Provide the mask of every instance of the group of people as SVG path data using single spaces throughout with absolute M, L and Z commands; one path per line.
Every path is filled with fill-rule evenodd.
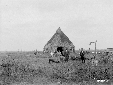
M 64 61 L 66 61 L 66 63 L 69 59 L 69 55 L 70 51 L 69 53 L 68 49 L 62 47 L 58 47 L 57 50 L 58 54 L 59 52 L 63 58 L 64 56 Z
M 58 63 L 63 61 L 67 62 L 69 59 L 69 53 L 71 52 L 67 51 L 69 50 L 63 47 L 59 47 L 54 51 L 56 52 L 52 53 L 52 57 L 53 55 L 55 59 L 49 59 L 49 63 L 50 61 L 54 62 L 60 61 Z M 57 57 L 57 61 L 56 60 Z
M 63 60 L 63 61 L 68 62 L 70 53 L 68 50 L 68 49 L 62 47 L 58 47 L 60 48 L 57 48 L 57 52 L 56 50 L 53 55 L 55 56 L 56 55 L 64 59 Z M 82 61 L 82 63 L 85 63 L 85 57 L 84 54 L 85 56 L 85 52 L 82 47 L 80 53 L 80 58 Z M 50 58 L 50 60 L 51 60 L 51 59 Z

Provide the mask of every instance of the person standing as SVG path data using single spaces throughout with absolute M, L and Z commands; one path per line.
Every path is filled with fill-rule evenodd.
M 69 52 L 67 48 L 64 53 L 66 63 L 67 61 L 68 63 L 69 57 Z
M 85 52 L 84 53 L 83 48 L 81 48 L 80 56 L 81 56 L 82 63 L 85 63 L 85 56 L 84 58 Z

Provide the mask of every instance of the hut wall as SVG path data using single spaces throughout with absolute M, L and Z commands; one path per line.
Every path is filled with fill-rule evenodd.
M 54 51 L 58 48 L 57 47 L 63 46 L 61 47 L 65 47 L 69 50 L 72 51 L 74 51 L 69 49 L 74 49 L 74 45 L 72 43 L 68 43 L 68 41 L 62 42 L 61 43 L 61 39 L 60 35 L 55 35 L 55 36 L 51 43 L 46 44 L 44 47 L 44 52 L 48 52 L 48 53 L 52 52 L 56 52 Z

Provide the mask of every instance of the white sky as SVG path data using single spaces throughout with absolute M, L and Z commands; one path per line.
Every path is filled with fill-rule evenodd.
M 85 49 L 89 48 L 94 49 L 94 45 L 93 43 L 90 47 L 89 45 L 90 41 L 96 41 L 97 39 L 97 47 L 98 49 L 102 49 L 110 47 L 113 47 L 113 37 L 112 39 L 113 33 L 113 0 L 0 0 L 0 10 L 1 8 L 0 15 L 0 50 L 5 50 L 9 51 L 13 50 L 17 51 L 18 49 L 21 50 L 35 50 L 35 49 L 39 50 L 43 50 L 44 45 L 45 45 L 50 38 L 51 38 L 58 28 L 59 27 L 61 27 L 61 29 L 69 38 L 73 43 L 75 45 L 75 49 L 78 49 L 82 47 Z

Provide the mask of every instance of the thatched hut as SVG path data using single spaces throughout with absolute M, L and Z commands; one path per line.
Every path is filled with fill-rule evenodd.
M 60 27 L 59 27 L 56 32 L 52 37 L 47 43 L 44 47 L 44 50 L 43 51 L 47 53 L 51 53 L 52 52 L 53 53 L 59 50 L 60 48 L 61 50 L 63 49 L 61 48 L 66 49 L 70 52 L 72 53 L 75 52 L 75 46 L 73 44 L 65 34 L 61 31 Z

